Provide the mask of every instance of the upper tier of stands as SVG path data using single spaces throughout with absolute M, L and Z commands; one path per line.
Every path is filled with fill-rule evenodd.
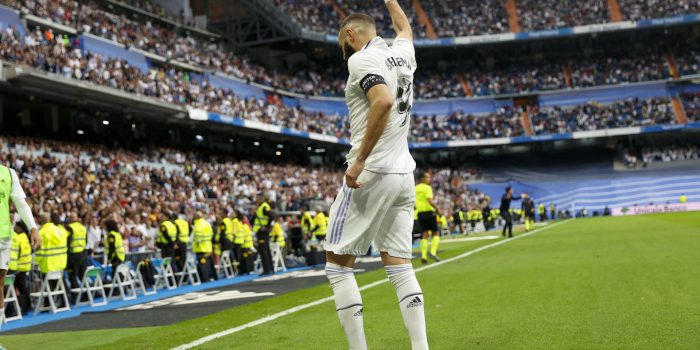
M 537 31 L 629 20 L 633 21 L 682 15 L 700 13 L 700 4 L 694 0 L 538 0 L 422 0 L 414 1 L 400 0 L 402 6 L 413 21 L 417 36 L 430 38 L 443 37 L 456 37 L 526 31 Z M 303 0 L 275 0 L 276 4 L 301 26 L 314 31 L 336 34 L 341 19 L 349 13 L 358 12 L 369 13 L 377 21 L 380 34 L 391 34 L 391 22 L 381 1 Z M 427 21 L 421 21 L 419 14 L 425 13 Z

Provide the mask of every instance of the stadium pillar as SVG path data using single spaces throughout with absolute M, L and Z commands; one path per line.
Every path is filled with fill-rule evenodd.
M 463 73 L 458 73 L 457 76 L 462 86 L 466 96 L 471 97 L 473 96 L 473 92 L 469 83 L 465 77 Z
M 506 0 L 504 5 L 509 17 L 509 21 L 510 31 L 514 33 L 518 33 L 521 32 L 521 29 L 519 21 L 519 16 L 517 12 L 517 6 L 515 0 Z
M 674 57 L 672 53 L 669 51 L 666 55 L 666 59 L 670 69 L 672 75 L 674 79 L 680 79 L 680 74 Z
M 331 6 L 341 19 L 343 19 L 347 16 L 346 15 L 344 12 L 336 2 L 335 0 L 327 0 L 327 3 L 331 5 Z
M 437 35 L 430 19 L 426 12 L 424 10 L 419 0 L 413 0 L 412 5 L 418 17 L 419 23 L 425 26 L 426 30 L 427 37 L 431 39 L 436 39 Z
M 58 133 L 60 130 L 59 109 L 57 105 L 51 105 L 49 110 L 51 123 L 51 131 L 54 133 Z
M 678 124 L 686 124 L 687 122 L 687 117 L 683 105 L 677 96 L 672 98 L 672 103 Z
M 618 0 L 608 0 L 608 6 L 610 17 L 611 22 L 621 22 L 624 20 L 621 12 Z
M 31 114 L 29 106 L 23 106 L 21 111 L 20 120 L 20 125 L 23 127 L 27 127 L 31 126 L 31 117 L 30 119 Z

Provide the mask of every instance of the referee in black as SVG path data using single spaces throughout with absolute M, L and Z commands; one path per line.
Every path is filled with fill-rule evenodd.
M 508 230 L 508 238 L 513 238 L 512 229 L 513 225 L 510 211 L 509 213 L 511 200 L 520 200 L 522 197 L 513 197 L 512 186 L 507 186 L 504 194 L 501 199 L 500 210 L 500 216 L 505 220 L 505 224 L 503 228 L 502 235 L 506 238 L 506 230 Z

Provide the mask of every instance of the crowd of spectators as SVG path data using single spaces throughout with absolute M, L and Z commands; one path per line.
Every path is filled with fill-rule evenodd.
M 692 144 L 669 144 L 665 145 L 646 146 L 637 148 L 627 148 L 622 151 L 622 160 L 628 168 L 645 167 L 649 164 L 653 163 L 695 160 L 700 159 L 700 146 Z
M 687 14 L 700 13 L 700 3 L 696 0 L 619 0 L 621 11 L 628 20 L 636 21 L 646 19 L 669 17 Z
M 695 92 L 693 93 L 688 92 L 680 94 L 680 98 L 683 104 L 687 120 L 690 122 L 696 122 L 700 121 L 700 92 Z
M 473 95 L 478 96 L 509 94 L 547 90 L 563 89 L 567 88 L 567 84 L 562 64 L 543 63 L 530 65 L 519 63 L 501 64 L 489 69 L 477 68 L 467 71 L 465 76 L 470 85 Z
M 600 0 L 517 0 L 517 7 L 518 13 L 520 20 L 521 30 L 528 31 L 549 30 L 564 27 L 570 27 L 591 24 L 605 23 L 609 21 L 608 8 L 607 1 Z
M 669 65 L 665 57 L 659 53 L 650 49 L 645 52 L 641 52 L 629 53 L 617 56 L 599 56 L 570 62 L 572 81 L 572 85 L 576 87 L 584 87 L 619 84 L 668 79 L 672 77 Z
M 520 136 L 525 133 L 521 121 L 521 110 L 509 107 L 501 107 L 496 112 L 485 115 L 467 115 L 460 111 L 448 115 L 436 116 L 414 116 L 410 137 L 413 142 L 444 141 L 455 140 L 457 141 Z
M 85 225 L 111 218 L 118 219 L 129 232 L 136 226 L 139 230 L 156 229 L 168 212 L 181 213 L 191 218 L 195 211 L 200 210 L 215 216 L 226 210 L 232 212 L 236 210 L 246 213 L 264 193 L 273 203 L 277 210 L 297 210 L 311 202 L 332 203 L 343 174 L 335 169 L 305 167 L 291 164 L 278 165 L 197 154 L 162 148 L 144 148 L 134 152 L 99 145 L 68 143 L 2 136 L 0 156 L 3 163 L 16 169 L 36 215 L 54 211 L 62 213 L 78 213 Z
M 538 135 L 568 133 L 578 131 L 582 131 L 662 124 L 676 124 L 676 119 L 672 104 L 669 98 L 642 99 L 633 98 L 628 100 L 604 104 L 595 102 L 569 107 L 543 107 L 531 114 L 531 121 L 534 133 Z
M 508 15 L 505 9 L 504 1 L 498 0 L 483 0 L 479 1 L 469 0 L 439 0 L 437 1 L 421 1 L 421 5 L 428 16 L 433 26 L 438 37 L 455 37 L 502 33 L 510 31 L 508 20 Z
M 178 23 L 183 25 L 190 26 L 194 26 L 194 21 L 192 17 L 185 16 L 185 13 L 182 9 L 179 14 L 175 15 L 170 13 L 161 5 L 148 0 L 118 0 L 118 1 L 131 6 L 142 10 L 158 16 Z
M 218 88 L 211 85 L 204 79 L 192 79 L 188 73 L 170 68 L 152 68 L 149 72 L 145 72 L 123 60 L 107 59 L 95 54 L 83 55 L 76 40 L 65 40 L 61 37 L 53 37 L 37 29 L 27 34 L 20 46 L 20 39 L 12 29 L 0 33 L 0 57 L 7 61 L 29 66 L 74 79 L 83 80 L 121 90 L 138 95 L 156 98 L 169 103 L 186 105 L 241 118 L 306 131 L 347 138 L 347 117 L 308 112 L 301 109 L 284 105 L 281 100 L 273 95 L 268 99 L 256 98 L 242 98 L 229 89 Z
M 641 151 L 642 159 L 645 164 L 657 162 L 667 162 L 689 160 L 700 159 L 700 148 L 696 145 L 668 145 L 662 146 L 643 147 Z

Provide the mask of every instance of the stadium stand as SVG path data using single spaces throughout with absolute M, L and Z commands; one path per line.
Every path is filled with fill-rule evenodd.
M 570 107 L 542 107 L 532 118 L 533 129 L 537 135 L 547 134 L 568 133 L 576 131 L 597 130 L 601 129 L 662 124 L 675 124 L 676 120 L 671 103 L 669 99 L 662 98 L 658 99 L 642 100 L 636 99 L 608 104 L 591 103 Z
M 608 8 L 607 2 L 602 0 L 548 0 L 544 1 L 532 0 L 518 0 L 517 5 L 521 26 L 523 31 L 533 31 L 554 29 L 564 27 L 571 27 L 589 24 L 605 23 L 609 21 Z
M 619 0 L 620 6 L 622 8 L 626 18 L 634 21 L 638 20 L 676 16 L 680 15 L 700 12 L 700 4 L 692 0 L 681 0 L 677 1 L 665 0 L 656 1 L 642 0 Z

